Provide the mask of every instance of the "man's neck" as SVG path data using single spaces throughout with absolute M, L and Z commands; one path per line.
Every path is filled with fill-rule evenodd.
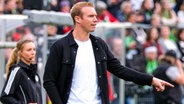
M 80 29 L 74 29 L 73 34 L 74 38 L 80 41 L 87 41 L 89 38 L 90 34 L 84 31 L 80 31 Z

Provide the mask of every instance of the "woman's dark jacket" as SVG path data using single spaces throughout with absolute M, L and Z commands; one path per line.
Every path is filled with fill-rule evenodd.
M 182 93 L 181 86 L 174 81 L 171 80 L 166 74 L 166 72 L 172 65 L 166 62 L 161 62 L 156 70 L 155 69 L 154 76 L 158 78 L 166 81 L 174 85 L 174 88 L 173 88 L 166 86 L 164 91 L 162 92 L 155 91 L 157 90 L 155 89 L 153 90 L 154 96 L 155 104 L 182 104 Z
M 6 81 L 3 89 L 1 94 L 0 101 L 4 104 L 24 104 L 33 103 L 42 104 L 42 100 L 41 85 L 40 79 L 38 74 L 36 73 L 37 69 L 36 65 L 33 65 L 33 64 L 29 66 L 21 61 L 19 61 L 19 63 L 15 65 L 12 66 L 14 67 L 11 67 L 10 73 L 7 80 Z
M 44 76 L 44 87 L 46 90 L 53 104 L 66 104 L 69 97 L 73 75 L 74 68 L 75 64 L 75 62 L 78 46 L 74 39 L 74 38 L 71 31 L 67 36 L 56 41 L 52 46 L 50 50 L 50 53 L 46 64 Z M 109 104 L 108 91 L 108 85 L 106 71 L 107 70 L 118 77 L 125 80 L 134 82 L 141 85 L 151 85 L 152 79 L 153 77 L 149 75 L 138 72 L 121 65 L 119 61 L 115 58 L 109 50 L 108 47 L 104 41 L 96 36 L 90 35 L 90 40 L 91 38 L 95 58 L 97 71 L 98 80 L 98 84 L 100 88 L 100 95 L 102 100 L 102 104 Z

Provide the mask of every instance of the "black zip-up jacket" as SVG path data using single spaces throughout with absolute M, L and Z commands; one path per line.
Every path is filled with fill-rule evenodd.
M 42 104 L 41 85 L 40 78 L 38 74 L 36 73 L 37 69 L 36 65 L 33 65 L 33 64 L 29 66 L 24 63 L 25 62 L 19 61 L 19 63 L 11 67 L 11 71 L 9 75 L 7 80 L 6 81 L 3 89 L 1 94 L 0 101 L 4 104 L 24 104 L 33 103 Z
M 49 56 L 45 67 L 44 80 L 44 87 L 46 90 L 53 104 L 66 104 L 69 97 L 73 75 L 74 68 L 75 64 L 75 62 L 78 46 L 74 39 L 74 38 L 71 31 L 67 36 L 56 41 L 51 47 Z M 102 100 L 102 104 L 109 104 L 108 91 L 108 85 L 106 71 L 107 70 L 118 77 L 125 80 L 134 82 L 141 85 L 151 85 L 152 79 L 153 77 L 149 75 L 142 73 L 136 71 L 121 65 L 119 61 L 115 58 L 114 57 L 108 48 L 108 47 L 104 41 L 98 37 L 91 35 L 90 34 L 90 39 L 91 39 L 96 63 L 98 82 L 98 84 L 100 88 L 100 95 Z

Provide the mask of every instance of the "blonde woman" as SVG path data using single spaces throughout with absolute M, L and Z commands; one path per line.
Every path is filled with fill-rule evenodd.
M 178 18 L 176 14 L 172 8 L 170 2 L 167 0 L 161 0 L 161 10 L 160 14 L 161 18 L 161 21 L 164 25 L 173 26 L 177 25 L 178 21 Z
M 35 63 L 36 51 L 35 45 L 33 41 L 31 40 L 25 39 L 21 39 L 16 45 L 16 46 L 11 53 L 11 55 L 7 63 L 6 69 L 7 75 L 7 79 L 5 83 L 4 87 L 1 94 L 0 100 L 2 103 L 11 104 L 42 104 L 41 87 L 40 78 L 38 74 L 37 73 L 37 68 Z

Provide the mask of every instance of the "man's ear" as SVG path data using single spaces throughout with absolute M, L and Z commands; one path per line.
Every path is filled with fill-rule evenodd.
M 76 23 L 80 23 L 81 17 L 79 16 L 75 16 L 74 18 Z

